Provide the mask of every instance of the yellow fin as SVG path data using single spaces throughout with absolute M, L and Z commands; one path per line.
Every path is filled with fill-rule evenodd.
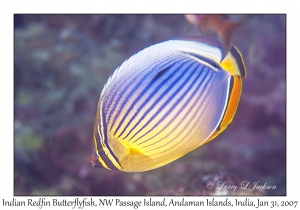
M 239 51 L 237 47 L 233 46 L 232 46 L 230 50 L 226 56 L 222 61 L 220 64 L 220 65 L 223 69 L 227 71 L 233 76 L 237 76 L 246 77 L 246 68 L 242 53 Z

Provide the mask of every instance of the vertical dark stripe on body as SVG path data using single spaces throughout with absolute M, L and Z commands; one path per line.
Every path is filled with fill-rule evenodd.
M 143 108 L 156 93 L 157 95 L 157 91 L 161 89 L 161 87 L 165 85 L 164 83 L 171 79 L 173 76 L 174 78 L 174 74 L 171 73 L 170 75 L 163 80 L 160 80 L 160 82 L 157 86 L 150 94 L 146 100 L 145 98 L 145 100 L 141 106 L 139 106 L 139 107 L 134 115 L 129 121 L 122 131 L 119 135 L 118 137 L 119 137 L 125 132 L 128 127 L 140 112 Z M 115 131 L 115 135 L 117 131 L 121 126 L 128 115 L 129 113 L 136 104 L 153 85 L 153 83 L 149 83 L 146 87 L 139 95 L 134 101 L 129 108 L 119 124 L 117 130 Z M 126 138 L 137 125 L 137 123 L 127 134 L 125 138 Z M 183 62 L 179 67 L 183 66 L 186 62 Z M 167 91 L 165 91 L 161 94 L 163 95 L 167 93 Z M 177 79 L 184 74 L 184 73 L 177 77 Z M 140 118 L 139 122 L 142 120 L 144 116 L 141 118 Z M 176 81 L 172 83 L 175 84 L 176 84 L 177 81 Z M 173 65 L 169 67 L 170 69 Z
M 168 94 L 170 90 L 175 86 L 173 85 L 177 85 L 178 83 L 186 73 L 186 71 L 182 71 L 182 73 L 171 83 L 158 98 L 152 104 L 145 112 L 141 118 L 139 118 L 139 120 L 126 135 L 125 138 L 129 136 L 131 133 L 137 126 L 148 114 L 159 101 Z M 162 81 L 161 81 L 159 86 L 153 91 L 139 108 L 139 109 L 135 114 L 130 120 L 130 121 L 127 125 L 127 126 L 131 124 L 131 123 L 136 117 L 139 113 L 144 107 L 152 98 L 156 93 L 157 95 L 157 91 L 161 89 L 161 87 L 165 85 L 165 81 L 166 82 L 171 79 L 170 78 L 174 77 L 174 74 L 171 74 L 171 75 Z M 173 71 L 176 75 L 176 70 L 180 69 L 185 63 L 183 63 Z M 195 63 L 191 63 L 187 68 L 190 68 Z M 180 89 L 179 87 L 175 92 L 176 95 Z M 136 133 L 135 133 L 133 137 L 130 140 L 138 133 L 143 129 L 141 129 Z M 185 85 L 183 81 L 181 88 Z M 190 73 L 189 77 L 191 77 L 192 74 Z M 169 99 L 166 101 L 170 101 L 170 96 Z M 151 119 L 150 122 L 153 118 L 153 115 Z M 143 127 L 144 128 L 146 125 L 143 126 Z M 187 81 L 186 79 L 185 83 Z M 139 95 L 142 96 L 142 95 L 143 94 Z M 158 110 L 161 111 L 161 110 L 162 109 Z M 124 119 L 126 117 L 125 115 Z M 125 127 L 124 131 L 126 129 Z
M 96 143 L 97 141 L 96 149 L 98 152 L 102 151 L 102 148 L 100 140 L 101 138 L 99 135 L 98 130 L 96 130 L 94 134 L 95 135 Z
M 151 121 L 158 115 L 162 112 L 162 111 L 172 100 L 181 90 L 186 84 L 187 86 L 187 82 L 191 79 L 195 72 L 195 69 L 192 70 L 192 72 L 187 79 L 183 82 L 182 83 L 172 95 L 165 101 L 163 105 L 162 104 L 158 110 L 157 110 L 155 114 L 151 116 L 151 118 L 147 121 L 143 127 L 138 130 L 130 139 L 131 140 L 147 126 L 148 126 Z M 161 95 L 144 114 L 142 118 L 141 119 L 148 115 L 148 114 L 159 101 L 167 94 L 168 94 L 169 90 L 167 89 L 164 94 Z M 177 100 L 175 104 L 174 103 L 172 107 L 164 116 L 160 121 L 161 121 L 170 113 L 172 108 L 178 105 L 179 100 Z M 186 73 L 188 70 L 186 69 L 182 72 Z M 173 88 L 173 83 L 169 88 L 169 89 Z M 175 81 L 174 85 L 178 84 L 177 83 L 177 81 Z M 179 76 L 179 80 L 181 79 Z M 137 140 L 133 141 L 136 142 Z M 137 126 L 138 122 L 136 125 Z
M 193 81 L 187 81 L 190 80 L 194 75 L 192 74 L 184 83 L 183 81 L 183 85 L 188 85 L 186 84 L 190 83 L 189 87 L 186 90 L 177 100 L 177 101 L 173 103 L 172 107 L 167 111 L 160 121 L 159 121 L 151 128 L 144 134 L 138 138 L 133 142 L 135 142 L 149 133 L 161 123 L 162 121 L 163 120 L 169 116 L 175 108 L 184 98 L 187 94 L 196 84 L 196 82 L 199 78 L 205 66 L 203 66 L 201 70 L 199 69 L 194 69 L 193 73 L 199 73 L 194 77 Z M 161 107 L 152 117 L 143 128 L 147 125 L 148 125 L 150 120 L 151 122 L 155 116 L 164 108 L 175 95 L 178 92 L 176 92 L 171 96 L 169 98 Z M 188 102 L 187 100 L 182 107 L 180 109 L 163 129 L 155 135 L 155 136 L 162 132 L 166 127 L 172 123 L 172 122 L 181 111 L 182 113 L 182 111 Z M 153 138 L 154 137 L 152 137 L 142 142 L 145 142 Z M 193 96 L 192 94 L 189 98 L 189 101 Z M 179 91 L 181 88 L 182 87 L 179 87 Z M 196 68 L 197 68 L 200 66 L 198 65 Z M 137 144 L 140 145 L 141 143 Z M 207 75 L 206 73 L 205 77 Z M 200 84 L 202 82 L 201 80 Z
M 94 123 L 96 123 L 94 130 L 95 128 L 95 132 L 98 132 L 98 126 L 100 127 L 99 132 L 100 140 L 103 139 L 104 139 L 104 135 L 103 135 L 101 127 L 102 125 L 102 123 L 100 123 L 101 119 L 100 110 L 102 109 L 101 106 L 101 102 L 97 104 L 99 105 L 97 112 L 95 113 L 99 116 L 96 117 L 96 122 Z
M 179 113 L 181 113 L 187 104 L 188 104 L 192 97 L 194 97 L 193 94 L 195 94 L 197 90 L 198 92 L 199 84 L 198 86 L 189 98 L 190 99 L 187 99 L 183 106 L 181 108 L 174 116 L 169 122 L 169 123 L 162 128 L 159 132 L 150 138 L 149 138 L 142 142 L 137 145 L 139 145 L 145 142 L 150 140 L 155 137 L 162 132 L 168 126 L 169 126 Z M 198 75 L 194 78 L 197 78 L 191 83 L 193 84 L 189 86 L 185 92 L 173 105 L 171 109 L 164 115 L 162 119 L 163 119 L 171 113 L 171 112 L 175 107 L 175 105 L 177 105 L 179 101 L 183 100 L 184 96 L 186 95 L 190 88 L 191 89 L 192 89 L 192 85 L 194 85 L 195 81 L 199 79 L 198 77 L 200 77 L 203 70 L 205 66 L 202 66 L 204 67 L 200 70 L 199 71 L 199 75 Z M 137 141 L 141 138 L 143 137 L 150 132 L 156 127 L 159 125 L 160 121 L 154 125 L 149 131 L 137 139 L 135 140 Z M 202 80 L 198 81 L 200 82 L 200 85 L 206 77 L 209 72 L 208 70 Z
M 114 98 L 111 100 L 119 102 L 122 97 L 126 97 L 125 98 L 122 103 L 119 107 L 119 109 L 117 110 L 116 109 L 118 103 L 109 103 L 108 102 L 109 106 L 114 106 L 108 114 L 108 119 L 107 117 L 108 123 L 106 124 L 110 124 L 110 121 L 113 120 L 113 122 L 109 129 L 111 132 L 111 130 L 114 126 L 115 123 L 119 116 L 122 111 L 122 107 L 128 102 L 128 98 L 132 96 L 132 95 L 147 79 L 152 73 L 153 75 L 153 71 L 149 71 L 148 73 L 143 76 L 143 78 L 140 78 L 138 83 L 132 89 L 130 92 L 129 91 L 128 91 L 129 87 L 133 85 L 132 83 L 128 83 L 123 89 L 122 87 L 122 91 L 117 99 L 116 96 L 115 92 L 120 91 L 118 88 L 114 88 L 117 90 L 113 93 L 110 93 L 110 95 Z M 164 62 L 162 63 L 158 66 L 152 68 L 165 68 L 173 64 L 169 59 L 167 62 Z M 117 113 L 114 119 L 112 119 L 112 113 L 115 112 L 116 110 L 117 112 Z M 130 93 L 127 94 L 126 96 L 126 92 L 128 92 Z M 147 67 L 150 68 L 151 66 Z M 113 99 L 115 99 L 116 97 L 116 100 Z
M 203 78 L 204 79 L 200 81 L 190 98 L 186 101 L 185 106 L 189 103 L 191 98 L 196 96 L 197 98 L 186 113 L 188 113 L 183 117 L 185 118 L 190 114 L 193 109 L 195 109 L 195 111 L 194 112 L 195 115 L 196 113 L 206 100 L 207 95 L 209 91 L 205 91 L 213 76 L 213 72 L 209 70 L 208 70 Z M 168 135 L 161 139 L 160 139 L 152 144 L 144 147 L 142 148 L 145 148 L 152 145 L 157 143 L 168 137 L 168 136 L 176 130 L 178 129 L 178 125 L 179 127 L 181 123 L 180 121 L 172 130 Z M 201 97 L 203 97 L 202 101 L 198 107 L 198 109 L 196 109 L 195 108 L 196 103 L 197 104 Z M 185 130 L 188 125 L 188 123 L 182 130 L 176 137 L 180 135 Z M 164 145 L 163 146 L 171 142 L 176 138 L 174 138 L 168 142 Z M 158 148 L 152 149 L 148 151 L 147 152 L 160 148 L 159 146 Z M 203 87 L 204 88 L 200 91 L 199 91 L 202 85 Z M 198 95 L 195 94 L 198 92 Z M 165 129 L 166 127 L 162 128 Z M 202 94 L 205 93 L 205 95 Z M 184 109 L 184 108 L 185 107 L 181 108 Z M 178 111 L 177 115 L 179 113 Z M 202 114 L 198 115 L 201 116 L 201 115 Z M 209 75 L 207 74 L 210 73 Z
M 191 118 L 195 121 L 193 125 L 191 127 L 190 124 L 186 124 L 181 130 L 174 138 L 167 142 L 163 145 L 153 149 L 147 151 L 145 152 L 149 152 L 163 147 L 167 145 L 171 142 L 172 142 L 176 139 L 184 132 L 189 125 L 190 127 L 190 129 L 189 130 L 183 138 L 175 145 L 172 146 L 177 146 L 177 145 L 182 143 L 185 138 L 189 135 L 190 135 L 191 131 L 197 126 L 198 121 L 202 114 L 206 109 L 206 108 L 208 105 L 208 103 L 206 103 L 204 108 L 200 114 L 199 113 L 199 118 Z M 212 78 L 213 74 L 212 73 L 206 82 L 203 88 L 203 91 L 199 92 L 197 99 L 191 107 L 187 113 L 190 113 L 195 106 L 197 102 L 198 100 L 199 102 L 200 97 L 204 97 L 202 101 L 199 105 L 195 110 L 193 114 L 194 115 L 195 115 L 197 111 L 198 111 L 205 101 L 206 98 L 209 92 L 210 91 L 205 91 L 205 95 L 203 96 L 202 94 L 207 87 L 210 82 L 210 81 Z M 169 150 L 170 149 L 167 149 L 165 150 L 151 155 L 154 156 L 158 154 L 163 153 Z M 162 139 L 168 138 L 167 137 L 170 135 L 171 131 L 167 136 Z M 198 87 L 199 89 L 202 84 L 200 83 L 199 87 Z M 173 132 L 175 130 L 174 128 Z M 163 139 L 159 140 L 160 141 Z
M 124 121 L 133 108 L 136 104 L 143 96 L 153 85 L 154 84 L 150 82 L 142 91 L 139 95 L 132 103 L 129 108 L 126 112 L 125 114 L 118 125 L 117 129 L 114 131 L 114 135 L 116 135 L 116 134 L 121 127 Z M 139 108 L 133 117 L 125 127 L 122 132 L 118 135 L 118 139 L 121 136 L 130 124 L 131 122 L 139 112 L 140 108 L 139 106 Z M 173 75 L 169 75 L 169 77 L 163 81 L 165 81 L 171 78 L 172 76 Z M 167 69 L 171 68 L 172 66 L 173 65 L 169 66 L 168 65 Z M 135 90 L 136 92 L 136 90 L 135 88 L 132 92 L 132 95 Z M 142 80 L 139 82 L 145 82 L 144 80 L 142 81 Z M 117 117 L 116 118 L 117 120 Z
M 108 123 L 106 124 L 109 124 L 112 119 L 112 115 L 116 110 L 118 103 L 112 103 L 115 101 L 119 102 L 121 98 L 125 95 L 125 93 L 132 84 L 133 83 L 128 83 L 122 90 L 121 94 L 120 92 L 118 99 L 117 97 L 116 99 L 117 95 L 116 93 L 121 90 L 117 88 L 113 88 L 116 90 L 114 92 L 110 92 L 110 94 L 108 94 L 108 97 L 111 97 L 111 101 L 107 100 L 107 104 L 109 104 L 110 105 L 105 105 L 105 107 L 108 106 L 108 107 L 113 106 L 108 114 L 108 119 L 107 117 Z M 127 94 L 126 99 L 124 99 L 118 111 L 117 112 L 115 119 L 114 118 L 113 123 L 109 129 L 110 131 L 112 127 L 113 128 L 115 121 L 119 115 L 122 110 L 122 108 L 127 101 L 127 98 L 130 97 L 137 87 L 139 87 L 144 81 L 148 76 L 152 74 L 152 72 L 150 72 L 144 76 L 137 85 L 133 88 L 129 94 Z M 106 101 L 105 99 L 104 101 Z M 114 100 L 115 99 L 117 100 Z
M 94 132 L 96 133 L 94 134 L 96 138 L 97 144 L 99 143 L 101 148 L 97 148 L 98 154 L 99 154 L 101 158 L 107 166 L 109 169 L 114 170 L 119 170 L 119 169 L 115 167 L 113 163 L 112 163 L 104 152 L 101 146 L 100 141 L 99 133 L 98 132 Z

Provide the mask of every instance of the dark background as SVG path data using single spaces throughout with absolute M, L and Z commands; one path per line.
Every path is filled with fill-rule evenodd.
M 138 173 L 126 173 L 93 168 L 90 162 L 93 143 L 92 139 L 94 118 L 97 104 L 102 88 L 113 71 L 126 59 L 143 48 L 158 42 L 186 35 L 189 25 L 183 15 L 128 15 L 14 15 L 14 195 L 21 195 L 286 195 L 286 15 L 229 15 L 230 20 L 242 20 L 246 23 L 236 32 L 236 36 L 246 40 L 250 47 L 250 64 L 247 69 L 250 76 L 243 80 L 243 92 L 235 118 L 228 128 L 212 142 L 165 166 L 148 172 Z M 224 182 L 228 185 L 239 185 L 244 181 L 250 181 L 249 188 L 257 181 L 262 185 L 276 186 L 276 189 L 230 190 L 206 189 L 206 181 Z M 201 34 L 196 30 L 192 30 L 194 34 Z

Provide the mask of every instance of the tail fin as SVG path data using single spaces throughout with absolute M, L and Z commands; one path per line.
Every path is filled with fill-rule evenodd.
M 237 76 L 246 77 L 246 67 L 242 53 L 239 51 L 237 47 L 233 46 L 230 49 L 230 50 L 226 56 L 222 61 L 220 64 L 220 65 L 223 69 L 227 71 L 233 76 Z

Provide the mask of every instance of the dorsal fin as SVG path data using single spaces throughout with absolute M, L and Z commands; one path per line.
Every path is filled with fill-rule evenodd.
M 179 51 L 197 54 L 201 56 L 203 56 L 212 60 L 217 63 L 220 63 L 222 59 L 222 44 L 217 40 L 209 37 L 201 36 L 187 36 L 189 37 L 185 37 L 169 40 L 172 41 L 187 41 L 187 43 L 181 46 L 177 45 L 179 46 L 174 47 L 174 49 Z

